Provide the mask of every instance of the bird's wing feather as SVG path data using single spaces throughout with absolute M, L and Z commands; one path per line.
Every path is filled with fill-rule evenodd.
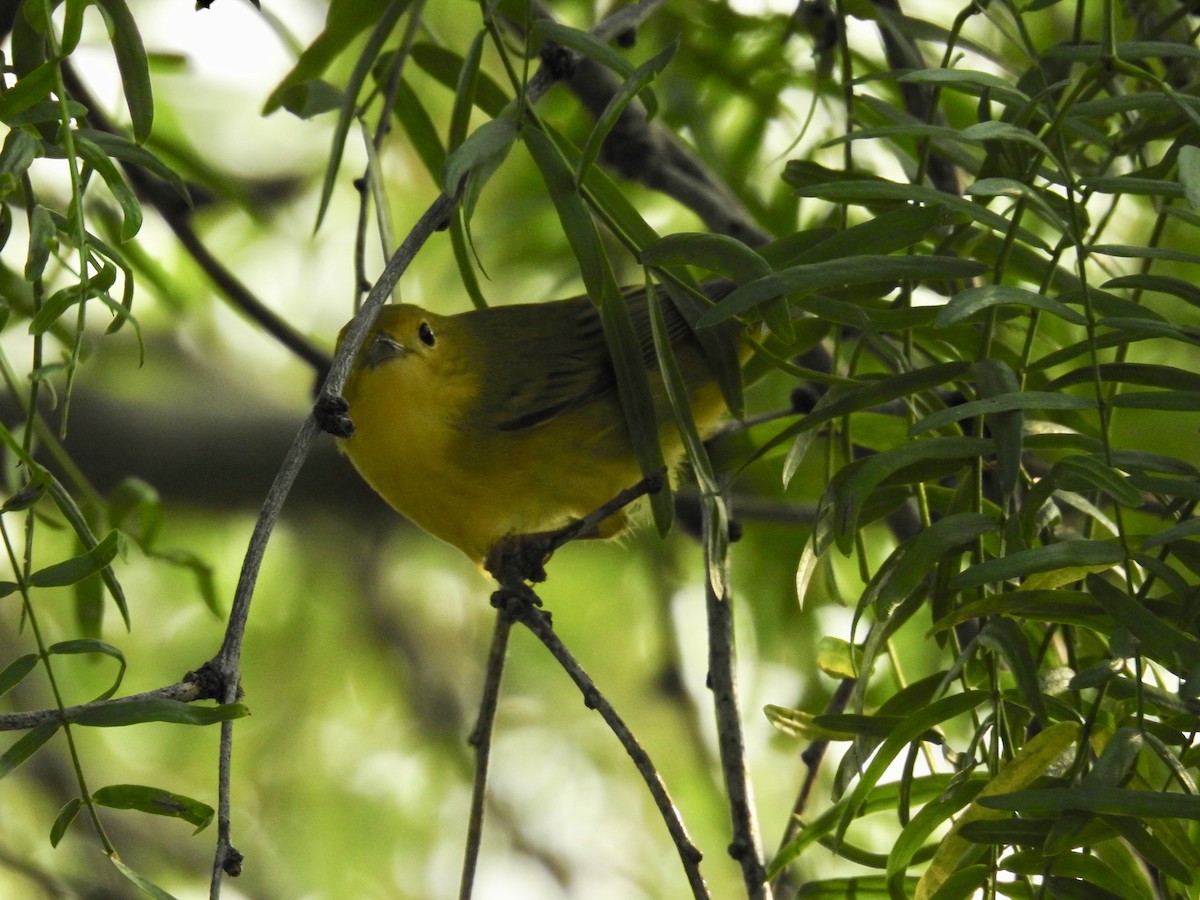
M 481 388 L 479 413 L 491 428 L 510 431 L 534 428 L 615 388 L 615 375 L 602 328 L 599 312 L 587 296 L 542 304 L 523 304 L 468 313 L 470 327 L 477 332 L 480 340 L 506 348 L 506 355 L 496 358 L 495 370 L 488 373 Z M 649 367 L 657 365 L 644 287 L 624 289 L 644 365 Z M 669 339 L 674 345 L 691 337 L 691 329 L 669 301 L 662 304 Z M 519 364 L 526 354 L 537 357 L 541 364 L 535 368 Z M 515 379 L 514 371 L 530 373 Z

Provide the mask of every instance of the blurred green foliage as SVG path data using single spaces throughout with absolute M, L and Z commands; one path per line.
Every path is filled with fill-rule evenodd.
M 488 584 L 460 555 L 409 528 L 355 482 L 326 441 L 310 458 L 265 556 L 242 658 L 245 705 L 137 703 L 93 713 L 89 725 L 17 717 L 170 686 L 215 654 L 255 514 L 312 398 L 315 371 L 383 262 L 440 189 L 465 184 L 464 212 L 428 244 L 396 293 L 440 312 L 589 291 L 599 300 L 621 283 L 728 276 L 737 286 L 700 324 L 735 316 L 763 324 L 763 352 L 748 368 L 746 423 L 707 444 L 724 498 L 679 481 L 674 532 L 562 549 L 540 594 L 560 634 L 654 759 L 698 847 L 713 897 L 741 896 L 707 685 L 704 576 L 723 566 L 723 530 L 708 529 L 707 556 L 690 536 L 726 502 L 742 537 L 728 549 L 746 756 L 776 896 L 1196 897 L 1200 674 L 1196 548 L 1200 179 L 1196 18 L 1187 4 L 994 3 L 924 7 L 806 2 L 783 12 L 707 0 L 668 1 L 611 45 L 584 35 L 600 16 L 589 2 L 546 3 L 558 24 L 537 24 L 523 3 L 311 2 L 260 12 L 229 0 L 196 11 L 133 0 L 23 0 L 6 10 L 0 121 L 0 367 L 6 500 L 0 508 L 0 719 L 10 736 L 0 748 L 0 895 L 204 894 L 212 860 L 218 720 L 237 716 L 232 836 L 246 863 L 229 896 L 447 897 L 457 892 L 474 761 L 469 746 L 493 621 Z M 679 858 L 623 750 L 536 641 L 514 631 L 495 736 L 477 896 L 683 896 Z M 528 106 L 519 96 L 552 38 L 612 73 L 607 105 L 564 83 Z M 641 109 L 652 111 L 642 151 L 598 152 Z M 811 740 L 833 741 L 795 818 Z

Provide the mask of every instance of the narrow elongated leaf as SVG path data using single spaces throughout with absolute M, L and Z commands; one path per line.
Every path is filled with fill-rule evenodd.
M 123 220 L 121 231 L 121 240 L 126 241 L 135 236 L 140 229 L 143 218 L 140 203 L 122 174 L 106 153 L 97 145 L 82 135 L 76 135 L 75 144 L 80 155 L 103 179 L 109 190 L 117 200 L 122 210 Z
M 548 19 L 539 18 L 534 23 L 534 30 L 544 37 L 593 60 L 610 69 L 626 80 L 634 74 L 634 66 L 613 47 L 588 33 Z
M 929 84 L 961 90 L 974 95 L 987 94 L 990 99 L 998 100 L 1015 106 L 1030 103 L 1030 98 L 1011 82 L 991 73 L 976 70 L 941 68 L 928 68 L 906 72 L 897 79 L 900 83 Z
M 1127 476 L 1092 456 L 1080 455 L 1072 455 L 1059 460 L 1051 470 L 1050 475 L 1058 483 L 1069 489 L 1076 489 L 1067 479 L 1082 479 L 1088 486 L 1102 490 L 1118 502 L 1128 507 L 1137 508 L 1145 504 L 1142 493 L 1130 483 Z
M 1200 374 L 1173 366 L 1143 363 L 1112 362 L 1099 364 L 1095 366 L 1082 366 L 1052 380 L 1045 385 L 1045 390 L 1052 391 L 1071 385 L 1092 382 L 1097 375 L 1102 382 L 1115 382 L 1165 388 L 1181 388 L 1190 391 L 1200 391 Z
M 758 252 L 737 239 L 721 234 L 678 232 L 666 236 L 643 248 L 640 259 L 645 265 L 656 266 L 690 265 L 723 275 L 735 281 L 744 282 L 767 276 L 771 273 L 771 267 Z
M 483 124 L 464 140 L 447 158 L 441 175 L 443 188 L 449 194 L 455 194 L 462 188 L 464 179 L 476 173 L 478 179 L 485 181 L 505 159 L 516 139 L 518 132 L 514 121 L 506 115 Z
M 612 96 L 599 117 L 583 148 L 579 165 L 576 174 L 576 183 L 581 183 L 600 152 L 602 144 L 627 107 L 669 64 L 678 48 L 678 38 L 661 51 L 634 70 Z M 650 98 L 648 94 L 643 97 L 643 104 Z M 546 20 L 537 20 L 544 24 Z M 652 103 L 647 103 L 648 109 Z
M 1033 713 L 1042 721 L 1046 720 L 1046 710 L 1038 675 L 1038 669 L 1027 641 L 1018 626 L 1012 619 L 998 617 L 986 623 L 978 638 L 979 642 L 1003 658 L 1016 682 L 1019 695 Z
M 859 285 L 899 283 L 906 280 L 957 279 L 979 276 L 986 268 L 975 261 L 945 256 L 896 256 L 864 255 L 855 257 L 792 266 L 739 287 L 699 320 L 701 326 L 711 325 L 743 313 L 783 295 Z
M 288 94 L 324 73 L 333 60 L 363 31 L 380 19 L 391 0 L 331 0 L 323 30 L 302 53 L 294 66 L 269 96 L 263 108 L 263 115 L 269 114 L 285 104 Z
M 204 829 L 211 821 L 215 813 L 213 807 L 188 797 L 150 786 L 127 784 L 118 784 L 100 788 L 92 794 L 93 802 L 110 808 L 135 810 L 155 815 L 179 818 L 195 826 L 197 832 Z
M 1114 788 L 1082 787 L 1075 788 L 1049 788 L 1008 793 L 980 798 L 979 803 L 991 809 L 1013 811 L 1034 816 L 1047 816 L 1073 810 L 1148 818 L 1178 818 L 1200 821 L 1200 795 L 1170 793 Z
M 139 891 L 154 900 L 176 900 L 173 896 L 127 865 L 114 853 L 107 857 L 121 875 L 137 887 Z
M 1178 412 L 1193 412 L 1200 411 L 1200 391 L 1164 390 L 1145 392 L 1125 392 L 1112 397 L 1110 401 L 1112 406 L 1126 408 L 1160 410 Z
M 119 532 L 113 530 L 101 541 L 85 553 L 60 563 L 49 566 L 33 573 L 29 579 L 29 584 L 36 587 L 47 587 L 62 586 L 76 583 L 106 567 L 122 549 L 122 540 Z
M 619 398 L 627 420 L 636 458 L 645 477 L 664 471 L 665 465 L 658 433 L 658 425 L 646 370 L 627 304 L 619 289 L 594 223 L 574 183 L 570 173 L 551 140 L 538 129 L 527 129 L 525 142 L 545 181 L 563 229 L 578 263 L 588 294 L 599 307 L 602 327 L 615 370 Z M 665 535 L 673 519 L 673 500 L 668 486 L 649 497 L 657 528 Z
M 191 203 L 190 195 L 186 185 L 182 178 L 156 155 L 144 147 L 134 143 L 122 136 L 91 128 L 80 128 L 77 133 L 106 155 L 141 167 L 165 181 L 186 202 Z
M 885 618 L 893 607 L 911 595 L 924 580 L 935 572 L 937 565 L 954 549 L 965 545 L 997 527 L 997 520 L 991 516 L 972 513 L 955 513 L 938 520 L 901 546 L 892 555 L 893 565 L 881 566 L 878 574 L 863 593 L 873 599 L 879 618 Z
M 1164 275 L 1142 273 L 1115 277 L 1101 286 L 1104 290 L 1118 288 L 1156 292 L 1176 296 L 1194 306 L 1200 306 L 1200 287 L 1189 281 Z
M 1200 533 L 1200 518 L 1193 518 L 1171 527 L 1163 530 L 1144 539 L 1142 546 L 1144 550 L 1149 550 L 1162 545 L 1168 544 L 1174 541 L 1188 538 Z
M 1028 289 L 1003 285 L 988 285 L 968 288 L 956 293 L 939 312 L 935 321 L 937 327 L 942 328 L 970 319 L 983 311 L 996 306 L 1012 306 L 1046 311 L 1073 324 L 1082 325 L 1087 322 L 1083 316 L 1061 302 Z
M 36 667 L 38 660 L 37 654 L 26 654 L 16 659 L 0 672 L 0 697 L 18 684 Z
M 63 485 L 45 470 L 40 470 L 49 484 L 51 496 L 59 510 L 70 524 L 82 544 L 94 550 L 99 544 L 92 532 L 83 513 Z M 106 565 L 100 569 L 100 574 L 121 615 L 127 630 L 131 625 L 128 607 L 123 590 L 111 567 Z
M 910 436 L 916 436 L 964 419 L 1016 410 L 1063 409 L 1093 409 L 1096 405 L 1095 401 L 1089 398 L 1043 391 L 1024 391 L 971 401 L 929 414 L 912 425 L 909 430 Z
M 902 470 L 919 463 L 943 461 L 960 461 L 964 464 L 969 460 L 989 453 L 994 447 L 993 441 L 976 438 L 939 437 L 909 443 L 900 447 L 858 461 L 841 469 L 830 483 L 827 494 L 833 501 L 832 520 L 829 524 L 838 547 L 844 553 L 850 553 L 863 507 L 880 482 Z
M 0 122 L 10 125 L 15 117 L 47 97 L 56 82 L 58 61 L 47 61 L 25 74 L 11 87 L 0 93 Z
M 1200 664 L 1200 641 L 1188 634 L 1172 627 L 1137 600 L 1097 575 L 1090 575 L 1087 579 L 1087 586 L 1090 593 L 1118 623 L 1138 639 L 1144 652 L 1152 657 L 1176 668 L 1189 669 Z
M 94 0 L 103 9 L 109 22 L 115 55 L 127 108 L 129 112 L 134 138 L 139 144 L 149 137 L 152 128 L 154 108 L 148 58 L 134 17 L 125 0 Z
M 1106 569 L 1123 561 L 1125 553 L 1117 542 L 1081 540 L 1053 544 L 1013 552 L 1003 557 L 984 561 L 967 569 L 950 579 L 950 586 L 957 589 L 1062 569 Z M 1084 577 L 1079 573 L 1075 579 Z
M 60 723 L 51 721 L 41 724 L 27 732 L 10 746 L 0 757 L 0 778 L 5 777 L 34 754 L 39 749 L 58 731 Z
M 329 203 L 341 161 L 346 139 L 353 121 L 360 91 L 384 44 L 411 3 L 411 0 L 391 0 L 383 9 L 348 79 L 338 119 L 334 129 L 330 154 L 320 195 L 316 224 L 319 229 Z
M 904 874 L 912 863 L 914 857 L 934 831 L 975 798 L 984 786 L 982 780 L 965 780 L 955 784 L 942 796 L 931 800 L 906 824 L 889 852 L 886 875 L 892 898 L 907 900 L 908 895 L 902 891 Z
M 108 689 L 96 698 L 96 700 L 105 700 L 114 695 L 120 686 L 127 666 L 125 658 L 120 649 L 106 642 L 96 639 L 78 639 L 56 643 L 48 648 L 48 653 L 60 655 L 95 654 L 105 655 L 116 660 L 119 667 L 113 683 Z
M 35 158 L 40 155 L 41 149 L 39 142 L 25 130 L 14 127 L 5 138 L 0 154 L 0 197 L 6 196 L 17 188 L 22 178 Z M 5 95 L 0 94 L 0 100 Z
M 1013 227 L 1011 222 L 981 204 L 927 186 L 878 180 L 850 180 L 800 187 L 796 192 L 799 196 L 817 197 L 833 202 L 868 203 L 888 200 L 900 201 L 945 207 L 955 213 L 962 214 L 979 223 L 1004 234 Z M 1025 229 L 1017 228 L 1019 239 L 1029 245 L 1047 253 L 1050 249 L 1044 240 Z
M 1200 148 L 1190 145 L 1181 146 L 1177 161 L 1179 178 L 1183 186 L 1188 204 L 1193 210 L 1200 211 Z
M 207 725 L 234 719 L 248 715 L 248 710 L 243 704 L 232 704 L 213 706 L 204 706 L 163 699 L 147 699 L 134 701 L 110 701 L 105 704 L 80 710 L 72 717 L 72 721 L 81 725 L 104 727 L 116 727 L 151 722 L 166 722 L 178 724 Z
M 84 802 L 79 797 L 73 797 L 65 804 L 57 815 L 50 832 L 50 841 L 52 848 L 57 846 L 76 817 Z

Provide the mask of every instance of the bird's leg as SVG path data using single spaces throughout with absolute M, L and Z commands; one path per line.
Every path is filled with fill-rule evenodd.
M 540 583 L 546 579 L 545 565 L 558 548 L 575 539 L 605 539 L 620 533 L 628 526 L 623 508 L 642 496 L 661 490 L 665 473 L 660 472 L 641 480 L 637 485 L 625 490 L 590 514 L 557 530 L 523 535 L 510 534 L 500 540 L 488 554 L 484 567 L 501 585 L 509 585 L 525 582 Z

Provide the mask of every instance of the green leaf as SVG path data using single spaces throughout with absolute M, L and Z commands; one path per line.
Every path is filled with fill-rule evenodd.
M 1116 277 L 1104 283 L 1101 287 L 1106 290 L 1117 288 L 1148 291 L 1176 296 L 1194 306 L 1200 307 L 1200 288 L 1191 282 L 1169 276 L 1143 273 Z
M 100 175 L 121 207 L 123 218 L 121 233 L 121 241 L 131 240 L 139 231 L 143 220 L 140 203 L 133 191 L 117 167 L 102 149 L 83 135 L 77 134 L 75 138 L 75 145 L 84 161 Z
M 588 33 L 550 20 L 538 18 L 533 25 L 534 31 L 544 37 L 589 58 L 614 71 L 624 79 L 628 79 L 634 75 L 634 66 L 611 46 Z
M 990 515 L 971 513 L 953 513 L 920 530 L 912 539 L 896 548 L 865 590 L 863 595 L 870 597 L 880 619 L 885 618 L 895 606 L 913 594 L 922 582 L 936 571 L 938 565 L 955 549 L 974 542 L 978 538 L 997 527 L 998 521 Z
M 248 710 L 243 704 L 230 704 L 214 706 L 203 706 L 165 699 L 145 699 L 132 701 L 108 701 L 102 705 L 81 709 L 72 717 L 72 721 L 80 725 L 102 727 L 117 727 L 150 722 L 162 722 L 193 725 L 207 725 L 235 719 L 248 715 Z
M 683 265 L 690 265 L 723 275 L 735 281 L 749 281 L 771 274 L 771 267 L 757 251 L 735 238 L 720 234 L 706 233 L 680 232 L 662 237 L 642 249 L 641 260 L 645 265 L 660 267 Z
M 697 427 L 691 405 L 691 394 L 674 352 L 661 306 L 662 299 L 648 284 L 647 299 L 652 334 L 660 371 L 668 402 L 702 493 L 704 533 L 710 584 L 718 597 L 724 597 L 727 589 L 724 574 L 728 535 L 728 514 L 717 477 Z
M 700 327 L 711 325 L 740 314 L 783 295 L 870 284 L 888 284 L 911 280 L 970 278 L 987 271 L 983 265 L 974 261 L 945 256 L 906 256 L 862 255 L 847 258 L 793 266 L 738 287 L 700 320 Z
M 914 423 L 909 429 L 909 436 L 916 436 L 965 419 L 1015 410 L 1063 409 L 1071 410 L 1093 409 L 1097 406 L 1093 399 L 1058 393 L 1038 391 L 1021 391 L 967 402 L 931 413 Z
M 173 896 L 146 878 L 124 863 L 114 852 L 108 855 L 109 860 L 120 873 L 144 894 L 154 900 L 176 900 Z
M 882 481 L 911 466 L 930 461 L 957 461 L 964 465 L 970 460 L 991 452 L 994 448 L 993 442 L 986 439 L 959 437 L 937 437 L 912 442 L 858 461 L 842 468 L 832 479 L 826 492 L 831 508 L 822 503 L 821 518 L 829 517 L 827 522 L 818 521 L 818 529 L 830 528 L 839 549 L 847 554 L 851 551 L 863 506 Z
M 1046 721 L 1047 715 L 1038 675 L 1038 668 L 1026 639 L 1013 619 L 998 617 L 987 622 L 978 636 L 979 643 L 1001 657 L 1014 677 L 1019 695 L 1028 707 L 1042 722 Z
M 5 777 L 30 757 L 39 749 L 58 731 L 60 723 L 52 721 L 35 726 L 10 746 L 0 757 L 0 778 Z
M 1142 543 L 1143 550 L 1149 550 L 1162 545 L 1168 544 L 1174 541 L 1187 538 L 1200 533 L 1200 518 L 1192 518 L 1147 537 Z
M 36 666 L 39 658 L 37 654 L 26 654 L 16 659 L 0 672 L 0 696 L 6 693 L 22 681 Z
M 83 801 L 77 797 L 73 797 L 65 804 L 57 815 L 50 832 L 50 842 L 52 847 L 57 847 L 59 843 L 83 806 Z
M 57 80 L 57 61 L 52 60 L 43 63 L 36 68 L 22 75 L 13 86 L 0 93 L 0 121 L 11 126 L 14 118 L 37 103 L 45 99 L 54 88 Z
M 1142 818 L 1178 818 L 1200 821 L 1200 795 L 1101 787 L 1081 786 L 1076 788 L 1047 788 L 1007 793 L 980 798 L 979 803 L 991 809 L 1013 811 L 1032 816 L 1047 816 L 1074 810 Z
M 288 93 L 323 74 L 329 66 L 357 35 L 374 23 L 378 22 L 392 0 L 330 0 L 324 29 L 303 52 L 292 69 L 272 92 L 264 105 L 263 114 L 267 115 L 282 106 Z
M 106 700 L 114 695 L 118 689 L 123 679 L 127 664 L 123 653 L 116 647 L 106 642 L 96 639 L 77 639 L 56 643 L 48 648 L 48 653 L 61 655 L 98 654 L 109 656 L 118 662 L 119 667 L 113 683 L 108 689 L 96 698 L 96 700 Z
M 101 270 L 90 277 L 86 283 L 73 284 L 56 292 L 44 301 L 43 306 L 30 321 L 29 334 L 43 334 L 50 330 L 68 309 L 78 303 L 85 302 L 105 292 L 115 283 L 116 268 L 106 263 Z
M 1165 247 L 1134 245 L 1101 245 L 1097 244 L 1087 248 L 1091 254 L 1105 255 L 1123 258 L 1150 259 L 1191 263 L 1200 263 L 1200 255 Z
M 905 873 L 931 834 L 973 800 L 984 786 L 984 782 L 976 779 L 957 781 L 941 796 L 931 800 L 906 824 L 893 844 L 888 856 L 886 875 L 892 897 L 905 898 L 910 895 L 903 891 L 903 881 Z
M 147 55 L 133 15 L 124 0 L 95 0 L 96 4 L 103 10 L 109 23 L 113 46 L 127 107 L 129 112 L 135 141 L 142 144 L 150 135 L 154 114 L 152 90 Z
M 35 572 L 29 577 L 29 585 L 37 587 L 53 587 L 73 584 L 107 567 L 122 549 L 122 538 L 119 532 L 114 530 L 87 552 L 60 563 L 49 566 Z
M 518 130 L 513 119 L 506 115 L 485 123 L 469 135 L 447 158 L 441 174 L 442 185 L 447 194 L 454 195 L 464 188 L 464 179 L 471 178 L 475 183 L 470 189 L 473 195 L 477 195 L 482 185 L 506 158 L 518 135 Z
M 1072 455 L 1059 460 L 1051 469 L 1050 476 L 1059 484 L 1068 489 L 1075 490 L 1079 487 L 1069 483 L 1069 479 L 1080 479 L 1089 487 L 1098 488 L 1123 505 L 1133 508 L 1143 507 L 1145 501 L 1141 492 L 1130 483 L 1127 476 L 1092 456 L 1080 455 Z
M 99 545 L 83 513 L 63 485 L 48 472 L 43 476 L 48 479 L 51 496 L 59 510 L 71 526 L 83 546 L 95 549 Z M 128 607 L 123 590 L 110 566 L 105 566 L 100 569 L 100 576 L 118 608 L 127 630 L 131 625 Z
M 1048 572 L 1066 571 L 1072 580 L 1079 580 L 1088 572 L 1107 569 L 1124 561 L 1124 552 L 1118 541 L 1074 540 L 1011 552 L 1005 556 L 978 563 L 952 577 L 949 583 L 950 588 L 960 589 Z
M 1048 391 L 1055 391 L 1067 386 L 1084 383 L 1091 384 L 1098 377 L 1101 383 L 1115 382 L 1125 384 L 1133 384 L 1172 389 L 1182 388 L 1191 391 L 1200 392 L 1200 374 L 1173 366 L 1144 363 L 1112 362 L 1081 366 L 1050 381 L 1043 388 Z
M 419 41 L 412 46 L 411 56 L 420 68 L 446 87 L 456 91 L 464 66 L 469 65 L 465 58 L 441 46 Z M 479 71 L 476 76 L 476 82 L 472 100 L 489 118 L 499 118 L 510 100 L 504 89 L 484 71 Z
M 674 41 L 631 73 L 609 100 L 605 108 L 597 118 L 594 126 L 583 148 L 576 174 L 576 184 L 582 183 L 588 171 L 598 156 L 604 141 L 630 102 L 650 84 L 670 63 L 679 46 L 678 36 Z M 650 97 L 643 95 L 643 103 L 651 109 Z M 547 24 L 547 20 L 539 20 L 537 24 Z
M 986 94 L 989 98 L 1015 106 L 1022 106 L 1030 102 L 1030 98 L 1017 88 L 1014 83 L 991 73 L 973 70 L 942 68 L 927 68 L 903 73 L 896 81 L 902 83 L 927 84 L 958 89 L 976 96 Z
M 1178 171 L 1179 179 L 1183 186 L 1188 204 L 1193 210 L 1200 211 L 1200 148 L 1190 145 L 1186 145 L 1180 149 L 1178 157 Z
M 190 205 L 191 197 L 186 185 L 182 178 L 156 155 L 144 147 L 134 143 L 122 136 L 90 128 L 83 128 L 76 132 L 77 136 L 85 139 L 109 157 L 139 166 L 164 181 L 175 191 L 178 196 Z
M 1172 626 L 1128 594 L 1097 575 L 1088 575 L 1086 582 L 1088 591 L 1113 618 L 1118 623 L 1137 638 L 1143 652 L 1178 671 L 1185 671 L 1200 664 L 1200 640 Z
M 348 79 L 337 121 L 335 125 L 329 157 L 321 190 L 316 225 L 319 230 L 328 206 L 339 170 L 345 143 L 356 112 L 360 92 L 385 42 L 398 22 L 413 0 L 392 0 L 383 9 Z M 330 18 L 334 15 L 331 7 Z
M 824 635 L 818 643 L 816 662 L 817 666 L 822 672 L 835 678 L 857 678 L 861 673 L 862 653 L 861 648 L 843 639 Z
M 938 313 L 935 322 L 936 327 L 944 328 L 956 323 L 971 319 L 984 310 L 997 306 L 1013 306 L 1046 311 L 1074 324 L 1086 324 L 1085 318 L 1061 302 L 1027 289 L 1002 285 L 988 285 L 964 289 L 953 296 Z
M 1112 406 L 1122 408 L 1160 410 L 1175 412 L 1193 412 L 1200 411 L 1200 391 L 1162 390 L 1146 392 L 1127 392 L 1115 395 L 1109 401 Z
M 41 278 L 49 258 L 52 246 L 57 238 L 57 230 L 49 210 L 39 204 L 35 206 L 31 215 L 31 225 L 28 254 L 24 270 L 25 281 L 34 282 Z
M 41 146 L 35 138 L 23 129 L 13 128 L 5 138 L 3 147 L 0 151 L 0 197 L 4 197 L 16 190 L 32 162 L 41 154 Z M 0 92 L 0 99 L 5 95 Z
M 850 180 L 800 187 L 796 192 L 799 196 L 815 197 L 838 203 L 871 203 L 881 201 L 899 201 L 944 207 L 952 212 L 966 215 L 972 220 L 1004 234 L 1013 229 L 1013 223 L 981 204 L 927 186 L 878 180 Z M 1050 248 L 1044 240 L 1025 229 L 1017 227 L 1019 240 L 1036 249 L 1050 253 Z
M 154 815 L 178 818 L 196 826 L 196 833 L 210 825 L 215 812 L 211 806 L 185 796 L 157 788 L 142 785 L 118 784 L 100 788 L 92 794 L 93 801 L 100 805 L 114 809 L 131 809 Z

